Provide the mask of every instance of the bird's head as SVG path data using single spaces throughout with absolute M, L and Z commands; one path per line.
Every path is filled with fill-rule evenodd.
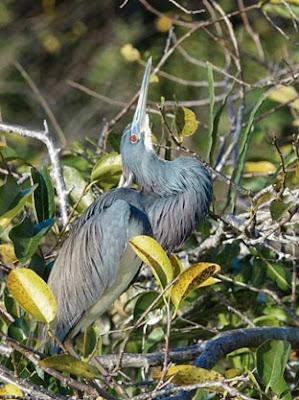
M 146 152 L 152 152 L 151 130 L 149 124 L 149 117 L 146 112 L 147 100 L 147 96 L 152 63 L 151 58 L 147 62 L 142 82 L 138 101 L 132 123 L 127 126 L 122 136 L 121 143 L 121 152 L 123 164 L 123 175 L 119 186 L 129 186 L 133 179 L 133 171 L 141 167 L 141 162 Z

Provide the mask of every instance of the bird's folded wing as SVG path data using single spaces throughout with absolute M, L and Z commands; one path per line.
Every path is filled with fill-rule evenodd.
M 120 260 L 127 246 L 128 241 L 132 234 L 138 234 L 147 233 L 148 223 L 145 215 L 140 211 L 123 200 L 116 200 L 110 207 L 100 210 L 82 223 L 80 228 L 77 223 L 76 228 L 65 242 L 60 251 L 51 273 L 48 283 L 53 291 L 58 303 L 58 314 L 53 326 L 54 331 L 60 340 L 64 340 L 65 336 L 77 325 L 85 312 L 98 302 L 106 289 L 112 287 L 117 277 Z

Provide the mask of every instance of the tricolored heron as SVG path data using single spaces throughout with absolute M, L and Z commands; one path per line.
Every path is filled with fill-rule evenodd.
M 99 197 L 76 222 L 61 249 L 50 275 L 48 283 L 57 299 L 58 313 L 52 327 L 60 341 L 70 340 L 104 313 L 130 284 L 139 270 L 142 263 L 127 243 L 133 236 L 143 234 L 153 236 L 166 250 L 170 251 L 176 248 L 185 241 L 200 220 L 206 215 L 211 199 L 212 187 L 211 178 L 206 168 L 197 160 L 191 157 L 179 157 L 172 161 L 166 161 L 157 156 L 152 145 L 149 119 L 146 109 L 147 96 L 151 67 L 151 58 L 146 65 L 137 106 L 132 123 L 124 131 L 121 142 L 121 153 L 123 165 L 122 187 L 108 191 Z M 127 187 L 133 182 L 137 183 L 139 190 Z

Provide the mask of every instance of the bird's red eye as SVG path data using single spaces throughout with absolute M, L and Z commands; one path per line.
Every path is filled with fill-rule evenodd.
M 132 134 L 131 136 L 130 134 L 130 141 L 133 145 L 134 144 L 138 141 L 138 136 L 136 134 Z

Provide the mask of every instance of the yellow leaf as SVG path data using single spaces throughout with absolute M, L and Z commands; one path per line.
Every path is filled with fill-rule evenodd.
M 157 74 L 152 74 L 151 73 L 149 82 L 152 83 L 157 83 L 159 82 L 159 78 Z
M 287 1 L 283 0 L 270 0 L 269 3 L 272 4 L 282 4 L 283 6 L 284 2 L 295 5 L 299 5 L 299 0 L 285 0 Z
M 14 247 L 11 243 L 3 243 L 5 244 L 0 244 L 0 255 L 5 265 L 6 264 L 11 264 L 18 260 L 15 254 Z
M 245 164 L 245 172 L 248 173 L 267 173 L 276 172 L 276 167 L 273 163 L 266 161 L 247 161 Z
M 220 266 L 216 264 L 203 262 L 203 263 L 194 264 L 187 269 L 182 272 L 177 280 L 171 289 L 171 299 L 175 307 L 175 314 L 184 297 L 196 288 L 200 286 L 204 286 L 203 283 L 208 280 L 211 276 L 220 270 Z
M 0 387 L 0 396 L 6 396 L 10 395 L 14 396 L 23 397 L 23 393 L 16 385 L 12 384 L 5 384 Z M 4 397 L 8 400 L 12 400 L 12 399 L 8 397 Z
M 132 238 L 129 242 L 131 246 L 135 252 L 141 259 L 145 264 L 150 266 L 158 284 L 163 288 L 169 283 L 173 280 L 173 269 L 170 260 L 165 252 L 158 242 L 154 239 L 148 236 L 143 235 L 139 235 Z
M 293 99 L 296 99 L 287 105 L 299 111 L 299 102 L 298 93 L 294 87 L 290 86 L 277 85 L 272 91 L 271 90 L 268 97 L 272 100 L 281 103 L 285 103 L 289 102 Z
M 211 277 L 208 278 L 208 279 L 199 284 L 196 288 L 200 288 L 210 286 L 218 283 L 222 281 L 221 280 L 217 278 Z
M 120 51 L 125 60 L 129 62 L 133 62 L 141 59 L 138 49 L 134 48 L 131 43 L 128 43 L 123 46 L 122 46 Z
M 196 116 L 194 112 L 188 108 L 184 107 L 179 107 L 176 112 L 175 119 L 176 126 L 177 128 L 177 134 L 181 137 L 190 136 L 194 134 L 198 126 L 198 122 L 196 118 Z
M 7 286 L 14 299 L 18 301 L 21 306 L 37 320 L 42 322 L 49 323 L 55 318 L 57 307 L 55 298 L 52 292 L 43 279 L 38 276 L 33 270 L 26 268 L 17 268 L 10 272 L 7 279 Z
M 169 256 L 170 261 L 172 265 L 174 278 L 178 276 L 184 269 L 182 262 L 180 260 L 175 254 L 171 253 Z
M 220 381 L 225 378 L 219 373 L 215 371 L 201 368 L 195 366 L 189 365 L 177 365 L 169 368 L 165 377 L 165 380 L 172 378 L 171 383 L 180 385 L 184 385 L 200 383 L 211 381 Z M 160 379 L 161 375 L 161 371 L 154 371 L 152 374 L 153 379 Z
M 160 32 L 165 33 L 163 32 L 168 32 L 169 30 L 172 26 L 172 20 L 168 17 L 165 15 L 158 17 L 155 21 L 155 25 L 157 30 Z
M 93 379 L 99 377 L 99 373 L 96 367 L 85 362 L 79 360 L 73 356 L 69 354 L 60 354 L 58 355 L 51 356 L 39 361 L 39 366 L 43 368 L 52 368 L 62 372 L 66 372 L 88 379 Z

